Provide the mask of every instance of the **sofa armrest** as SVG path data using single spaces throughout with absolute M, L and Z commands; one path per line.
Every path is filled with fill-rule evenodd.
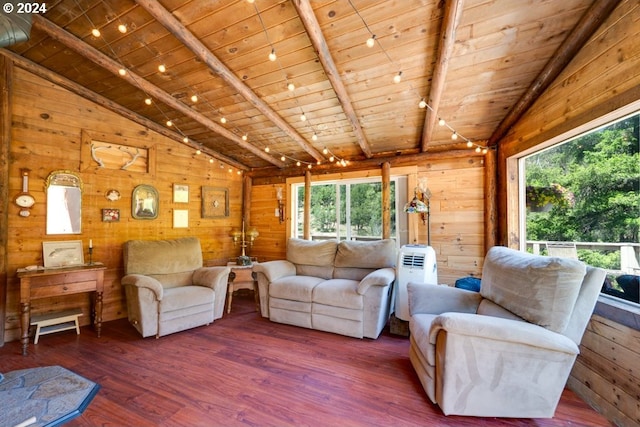
M 364 295 L 371 286 L 384 286 L 391 285 L 395 279 L 395 268 L 381 268 L 370 273 L 361 280 L 357 287 L 357 291 L 359 295 Z
M 296 268 L 294 264 L 288 261 L 284 260 L 278 260 L 276 261 L 269 261 L 261 263 L 255 264 L 253 268 L 253 272 L 264 274 L 269 283 L 270 283 L 282 277 L 288 276 L 292 276 L 296 275 Z
M 231 269 L 226 266 L 215 266 L 213 267 L 202 267 L 194 271 L 193 278 L 192 280 L 194 285 L 208 287 L 213 289 L 215 295 L 214 306 L 214 319 L 218 319 L 222 317 L 224 313 L 224 306 L 227 293 L 228 279 Z
M 162 300 L 163 296 L 163 287 L 161 283 L 157 280 L 149 276 L 138 274 L 132 274 L 124 276 L 121 280 L 121 284 L 124 285 L 135 286 L 141 288 L 145 288 L 149 289 L 153 292 L 155 296 L 158 301 Z
M 482 299 L 480 293 L 447 286 L 431 284 L 415 283 L 409 282 L 407 288 L 410 314 L 440 314 L 446 312 L 476 313 L 478 307 Z
M 579 354 L 579 348 L 570 338 L 537 325 L 523 321 L 466 313 L 458 313 L 448 312 L 437 316 L 431 324 L 429 341 L 435 345 L 437 334 L 444 329 L 448 333 L 456 334 L 496 341 L 507 342 L 511 344 L 526 346 L 532 346 L 552 351 L 576 355 Z

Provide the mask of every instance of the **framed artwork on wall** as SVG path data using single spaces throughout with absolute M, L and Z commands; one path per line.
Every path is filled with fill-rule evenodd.
M 135 219 L 157 219 L 159 203 L 159 196 L 157 190 L 151 185 L 142 184 L 135 187 L 132 193 L 132 217 Z
M 187 209 L 174 209 L 173 212 L 173 228 L 188 228 L 188 218 L 189 210 Z
M 120 219 L 120 211 L 119 209 L 109 208 L 103 208 L 102 211 L 102 221 L 105 222 L 118 222 Z
M 177 184 L 173 183 L 173 203 L 189 203 L 189 186 L 182 184 Z
M 211 187 L 202 186 L 202 218 L 220 218 L 229 216 L 229 196 L 227 188 Z

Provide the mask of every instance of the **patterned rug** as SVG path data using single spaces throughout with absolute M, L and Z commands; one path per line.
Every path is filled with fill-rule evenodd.
M 0 427 L 21 425 L 38 426 L 58 426 L 82 413 L 91 401 L 99 389 L 99 385 L 60 366 L 48 366 L 7 372 L 0 376 Z

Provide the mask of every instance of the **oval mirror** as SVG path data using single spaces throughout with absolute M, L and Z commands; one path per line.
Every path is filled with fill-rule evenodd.
M 50 173 L 46 180 L 45 186 L 47 197 L 47 205 L 46 234 L 77 234 L 81 233 L 81 212 L 82 192 L 83 186 L 81 178 L 75 173 L 67 170 L 58 170 Z

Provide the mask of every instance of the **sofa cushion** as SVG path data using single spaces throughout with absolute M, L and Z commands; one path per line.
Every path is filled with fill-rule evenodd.
M 369 269 L 376 269 L 386 267 L 394 267 L 396 262 L 395 243 L 393 239 L 386 239 L 374 241 L 341 241 L 338 245 L 337 252 L 335 258 L 335 267 L 351 267 Z
M 330 280 L 333 274 L 333 266 L 336 254 L 337 240 L 319 241 L 313 241 L 291 238 L 287 244 L 287 260 L 296 265 L 296 272 L 298 275 L 315 276 Z
M 361 310 L 363 309 L 363 297 L 357 293 L 357 289 L 358 281 L 343 279 L 331 279 L 319 283 L 313 290 L 313 300 L 314 304 L 322 304 L 330 306 L 347 308 Z
M 320 283 L 324 281 L 324 279 L 318 277 L 304 276 L 285 276 L 270 283 L 269 288 L 269 295 L 270 297 L 309 303 L 312 302 L 313 292 L 314 288 Z
M 195 237 L 187 237 L 178 239 L 149 241 L 143 240 L 130 240 L 124 244 L 125 275 L 130 274 L 140 274 L 147 275 L 151 274 L 159 276 L 176 273 L 191 272 L 203 266 L 202 253 L 199 239 Z
M 526 320 L 556 332 L 562 333 L 568 325 L 586 270 L 586 265 L 577 260 L 565 258 L 538 256 L 503 247 L 491 247 L 485 258 L 480 292 L 482 296 L 496 303 Z
M 209 304 L 212 312 L 215 294 L 211 288 L 202 286 L 185 286 L 181 287 L 173 288 L 165 290 L 160 309 L 161 313 L 170 312 L 176 310 L 182 310 L 190 307 L 199 306 L 205 304 Z

